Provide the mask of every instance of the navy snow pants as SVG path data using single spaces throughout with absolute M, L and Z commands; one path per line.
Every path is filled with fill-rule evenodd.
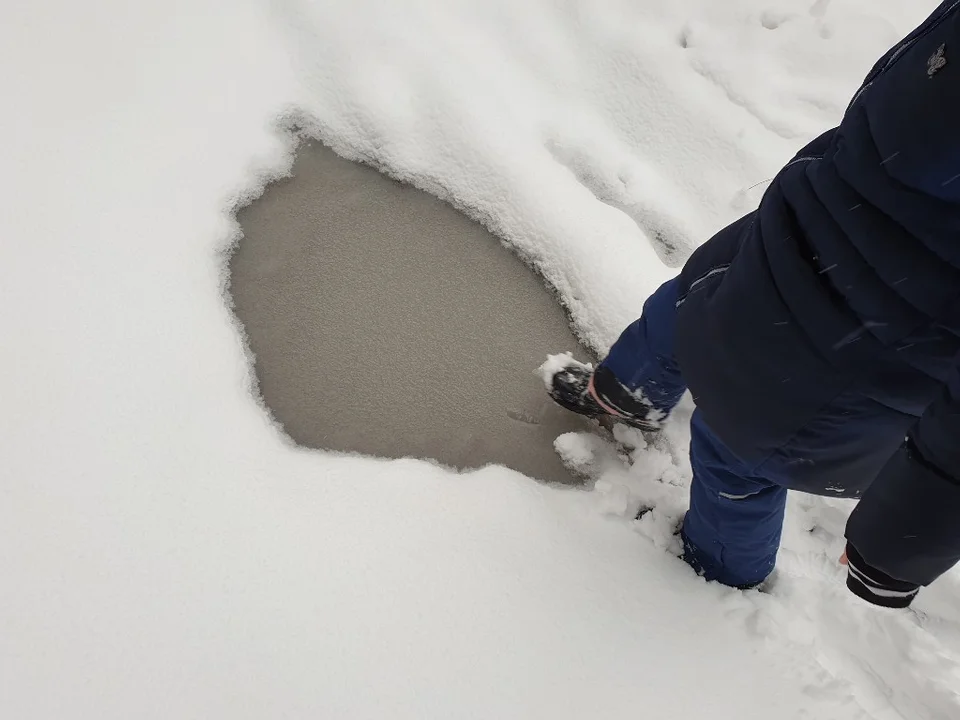
M 692 418 L 691 461 L 693 472 L 690 506 L 681 531 L 686 562 L 707 579 L 738 587 L 754 586 L 765 579 L 773 569 L 780 542 L 787 490 L 769 478 L 752 475 L 749 467 L 735 456 L 712 432 L 698 411 Z M 676 405 L 686 389 L 673 353 L 676 319 L 677 279 L 662 285 L 646 302 L 641 317 L 624 331 L 602 364 L 611 370 L 620 383 L 631 390 L 639 389 L 657 409 L 668 412 Z

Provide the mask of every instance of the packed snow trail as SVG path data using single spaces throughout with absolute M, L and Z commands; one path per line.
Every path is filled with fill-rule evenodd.
M 129 4 L 103 0 L 92 6 L 60 2 L 13 4 L 0 30 L 3 213 L 0 222 L 0 322 L 7 340 L 2 361 L 0 552 L 0 715 L 25 718 L 310 717 L 550 717 L 802 718 L 939 720 L 956 716 L 960 635 L 956 572 L 925 593 L 914 613 L 880 613 L 847 596 L 836 563 L 846 506 L 809 498 L 793 498 L 779 577 L 765 595 L 702 584 L 668 551 L 689 475 L 682 412 L 658 449 L 621 433 L 621 444 L 637 446 L 627 460 L 593 436 L 563 436 L 557 449 L 598 481 L 595 492 L 561 491 L 497 467 L 463 475 L 416 460 L 382 461 L 298 450 L 285 440 L 258 402 L 241 332 L 223 301 L 224 252 L 235 237 L 232 209 L 289 168 L 291 144 L 279 127 L 295 120 L 348 157 L 361 158 L 450 200 L 498 232 L 560 291 L 583 338 L 602 350 L 637 312 L 646 294 L 709 232 L 756 202 L 764 181 L 807 138 L 834 121 L 871 62 L 926 12 L 906 2 L 759 3 L 511 2 L 275 2 L 202 0 Z M 644 502 L 658 507 L 635 524 L 631 514 Z

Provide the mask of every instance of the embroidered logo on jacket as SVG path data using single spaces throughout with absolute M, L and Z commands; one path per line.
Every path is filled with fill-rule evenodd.
M 927 74 L 931 78 L 947 65 L 947 61 L 945 57 L 945 44 L 942 44 L 934 54 L 928 59 L 927 64 L 928 67 Z

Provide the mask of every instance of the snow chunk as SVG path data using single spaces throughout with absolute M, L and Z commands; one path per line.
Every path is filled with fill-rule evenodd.
M 574 366 L 584 368 L 592 371 L 594 366 L 590 363 L 583 363 L 575 359 L 570 351 L 557 354 L 552 354 L 547 356 L 547 360 L 534 371 L 540 376 L 545 386 L 549 390 L 552 386 L 552 380 L 555 374 L 567 367 Z

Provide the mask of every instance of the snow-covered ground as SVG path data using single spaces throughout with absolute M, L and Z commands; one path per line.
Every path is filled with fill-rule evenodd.
M 630 459 L 593 435 L 558 438 L 561 453 L 598 481 L 594 491 L 555 490 L 498 467 L 462 475 L 416 460 L 382 461 L 298 450 L 286 441 L 257 401 L 242 335 L 223 299 L 225 251 L 237 236 L 232 210 L 289 167 L 291 139 L 281 128 L 297 122 L 348 157 L 359 158 L 449 199 L 502 235 L 561 292 L 585 341 L 604 349 L 691 248 L 758 201 L 765 181 L 804 141 L 834 123 L 872 61 L 934 6 L 905 0 L 580 0 L 380 0 L 156 0 L 139 2 L 13 1 L 0 24 L 0 324 L 5 342 L 0 367 L 0 716 L 7 718 L 669 718 L 941 720 L 960 714 L 960 575 L 953 573 L 922 593 L 914 611 L 894 613 L 868 607 L 845 592 L 837 564 L 846 504 L 793 497 L 778 576 L 766 593 L 743 593 L 703 583 L 667 551 L 689 476 L 682 411 L 659 448 L 621 431 Z M 640 504 L 657 506 L 638 523 L 631 518 Z

